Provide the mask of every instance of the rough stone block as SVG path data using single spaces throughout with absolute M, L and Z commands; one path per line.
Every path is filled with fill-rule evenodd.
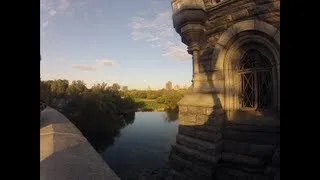
M 255 3 L 258 5 L 270 3 L 274 2 L 274 0 L 255 0 Z
M 202 167 L 198 165 L 194 165 L 193 168 L 194 173 L 195 171 L 196 177 L 201 177 L 201 179 L 211 179 L 211 169 L 210 169 L 203 167 Z
M 187 106 L 179 106 L 179 112 L 183 113 L 187 113 L 188 111 L 188 110 Z
M 207 29 L 207 34 L 208 34 L 212 35 L 211 34 L 216 36 L 216 35 L 220 38 L 223 32 L 229 28 L 229 25 L 227 24 L 211 24 L 211 23 L 207 25 L 208 31 Z
M 241 164 L 246 165 L 252 167 L 263 167 L 265 162 L 261 159 L 249 156 L 238 154 L 227 152 L 222 152 L 222 160 L 225 162 L 233 163 L 237 164 Z
M 223 115 L 219 115 L 221 116 L 210 116 L 210 117 L 206 124 L 212 126 L 220 126 L 224 123 L 225 119 Z
M 275 133 L 279 133 L 280 131 L 280 125 L 273 124 L 275 125 L 269 124 L 262 124 L 260 125 L 256 123 L 254 124 L 250 124 L 248 122 L 250 121 L 243 121 L 246 122 L 249 124 L 236 123 L 232 123 L 234 122 L 227 121 L 226 124 L 225 129 L 233 130 L 238 131 L 254 132 L 258 132 Z M 268 123 L 267 121 L 266 123 Z
M 222 143 L 221 141 L 217 143 L 216 144 L 205 141 L 204 141 L 190 137 L 182 135 L 177 135 L 177 143 L 182 145 L 191 149 L 194 149 L 203 152 L 213 155 L 217 155 L 216 154 L 221 152 Z
M 274 1 L 272 4 L 271 2 L 269 6 L 270 10 L 275 11 L 280 11 L 280 1 Z
M 229 41 L 236 33 L 236 31 L 234 31 L 234 28 L 230 28 L 226 31 L 225 31 L 219 39 L 219 41 L 217 43 L 222 46 L 226 46 Z
M 196 126 L 192 127 L 196 130 L 199 130 L 211 132 L 221 132 L 223 127 L 221 125 L 219 126 L 202 125 L 198 126 Z
M 265 22 L 261 21 L 259 21 L 255 20 L 255 24 L 254 25 L 256 30 L 261 31 L 267 34 L 271 37 L 274 37 L 277 31 L 277 30 L 278 29 L 273 26 Z
M 192 126 L 196 124 L 196 115 L 192 114 L 187 114 L 179 113 L 179 125 L 181 125 Z
M 196 118 L 197 125 L 203 125 L 207 123 L 209 121 L 210 117 L 211 116 L 203 115 L 197 115 Z
M 226 129 L 225 131 L 224 129 L 224 138 L 230 140 L 232 140 L 242 142 L 246 142 L 254 144 L 264 144 L 275 145 L 280 143 L 280 138 L 279 134 L 275 133 L 254 132 L 235 131 Z
M 241 21 L 241 23 L 237 23 L 232 26 L 232 28 L 235 33 L 239 33 L 245 31 L 254 29 L 254 24 L 255 26 L 254 20 L 244 20 L 246 21 Z
M 222 134 L 221 132 L 211 133 L 213 132 L 200 131 L 196 131 L 195 134 L 196 137 L 203 140 L 210 142 L 216 143 L 216 142 L 221 140 L 222 138 Z
M 247 9 L 242 9 L 244 10 L 241 10 L 232 14 L 231 15 L 231 19 L 234 21 L 240 20 L 245 18 L 249 16 L 249 13 Z
M 280 28 L 275 35 L 274 38 L 276 42 L 280 45 Z
M 216 143 L 218 141 L 222 139 L 222 133 L 220 132 L 214 132 L 204 131 L 191 126 L 179 126 L 179 134 L 189 136 L 193 138 L 198 138 L 196 139 L 207 141 L 212 143 Z
M 216 164 L 218 162 L 219 158 L 218 156 L 213 156 L 196 150 L 190 149 L 186 147 L 182 146 L 178 144 L 177 144 L 174 146 L 178 149 L 177 150 L 185 154 L 190 157 L 192 157 L 198 159 L 202 161 L 207 161 L 205 162 Z
M 271 158 L 273 154 L 275 147 L 274 145 L 264 145 L 250 144 L 249 147 L 248 154 L 254 156 L 258 156 Z
M 224 140 L 223 143 L 224 151 L 229 152 L 231 152 L 241 154 L 246 154 L 248 152 L 249 148 L 249 144 L 244 142 L 239 142 L 228 140 Z
M 205 115 L 207 115 L 208 116 L 213 114 L 214 110 L 214 108 L 206 108 L 205 111 Z
M 196 115 L 200 114 L 204 114 L 204 112 L 205 108 L 200 107 L 188 106 L 188 113 L 194 114 L 198 114 Z
M 261 14 L 264 14 L 270 12 L 269 6 L 265 5 L 261 5 L 263 6 L 256 6 L 252 7 L 249 9 L 248 10 L 249 14 L 252 16 L 257 16 Z

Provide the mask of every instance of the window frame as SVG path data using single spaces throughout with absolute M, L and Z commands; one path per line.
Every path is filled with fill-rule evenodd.
M 247 111 L 252 111 L 263 110 L 272 109 L 274 105 L 273 99 L 274 87 L 274 77 L 273 71 L 274 73 L 274 68 L 268 57 L 264 56 L 260 51 L 255 49 L 248 49 L 243 55 L 241 59 L 245 57 L 246 56 L 248 51 L 253 50 L 258 52 L 260 56 L 263 56 L 267 59 L 264 59 L 270 63 L 270 66 L 264 67 L 256 67 L 244 69 L 240 69 L 241 65 L 240 63 L 242 63 L 240 59 L 237 72 L 238 75 L 238 79 L 240 80 L 239 92 L 239 106 L 240 110 Z M 271 102 L 270 103 L 269 107 L 263 108 L 259 108 L 259 92 L 261 91 L 259 86 L 258 73 L 260 73 L 261 72 L 266 72 L 271 74 L 270 80 L 271 88 L 269 96 Z M 244 92 L 243 86 L 244 82 L 243 81 L 243 77 L 241 77 L 245 74 L 249 74 L 250 72 L 253 76 L 253 83 L 254 99 L 253 106 L 254 107 L 246 107 L 242 104 L 245 104 L 243 98 L 244 100 L 244 95 L 243 90 Z

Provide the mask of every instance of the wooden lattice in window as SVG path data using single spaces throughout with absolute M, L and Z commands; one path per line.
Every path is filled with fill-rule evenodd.
M 240 102 L 241 107 L 247 109 L 264 109 L 271 108 L 272 104 L 272 88 L 273 90 L 272 83 L 272 68 L 270 63 L 268 59 L 257 50 L 248 50 L 241 59 L 239 63 L 239 69 L 241 81 Z

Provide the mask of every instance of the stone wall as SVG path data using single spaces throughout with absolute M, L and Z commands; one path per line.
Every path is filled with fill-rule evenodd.
M 121 180 L 108 166 L 83 135 L 66 117 L 54 109 L 48 107 L 41 112 L 40 125 L 40 180 L 51 180 L 55 179 L 64 180 Z
M 179 102 L 179 133 L 170 157 L 170 162 L 176 177 L 191 179 L 209 179 L 213 177 L 217 179 L 274 179 L 279 178 L 280 170 L 280 121 L 278 115 L 280 111 L 280 0 L 206 0 L 201 3 L 193 3 L 191 8 L 187 6 L 187 0 L 172 1 L 178 9 L 173 9 L 173 20 L 175 29 L 180 35 L 183 41 L 188 47 L 188 52 L 193 55 L 193 90 Z M 254 48 L 264 53 L 272 63 L 273 69 L 272 80 L 274 88 L 272 102 L 273 111 L 268 112 L 261 111 L 253 112 L 240 110 L 239 99 L 239 86 L 237 82 L 235 64 L 245 48 Z

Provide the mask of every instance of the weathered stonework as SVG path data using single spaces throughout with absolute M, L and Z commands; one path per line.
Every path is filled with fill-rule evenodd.
M 121 180 L 115 173 L 104 161 L 79 130 L 65 116 L 54 109 L 48 107 L 41 112 L 40 120 L 40 180 L 51 180 L 55 179 L 64 180 L 113 180 Z
M 280 174 L 280 122 L 279 118 L 280 108 L 280 0 L 201 0 L 194 1 L 188 0 L 172 0 L 174 28 L 188 47 L 188 51 L 193 57 L 193 69 L 192 90 L 179 103 L 179 132 L 176 143 L 172 149 L 170 160 L 176 178 L 191 179 L 208 179 L 212 178 L 221 179 L 278 179 Z M 272 96 L 268 95 L 270 102 L 267 108 L 258 108 L 262 95 L 256 93 L 255 107 L 250 109 L 243 109 L 244 96 L 243 95 L 244 81 L 239 70 L 241 64 L 240 59 L 250 50 L 255 50 L 268 60 L 270 64 L 270 81 L 272 85 Z M 254 79 L 250 81 L 257 83 L 257 74 Z M 259 88 L 255 86 L 250 88 Z

